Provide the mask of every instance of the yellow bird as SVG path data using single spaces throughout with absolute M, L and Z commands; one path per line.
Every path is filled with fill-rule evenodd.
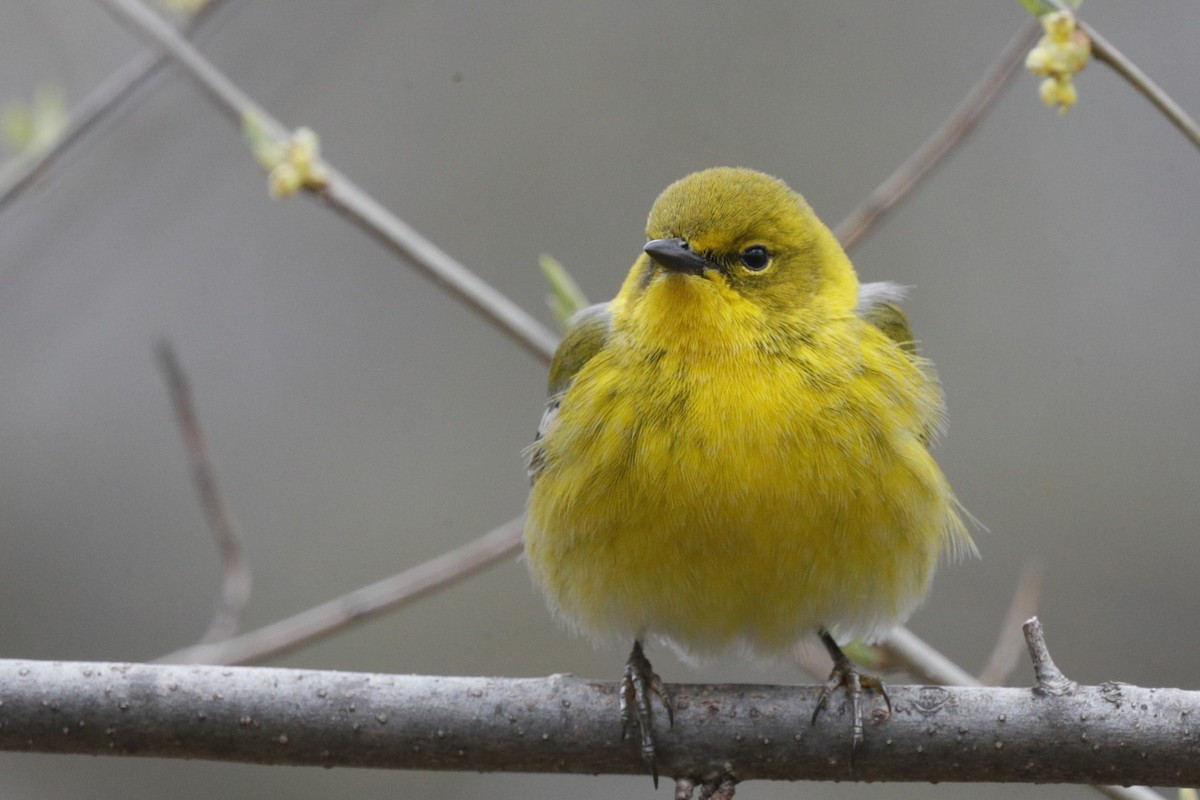
M 858 672 L 834 639 L 875 638 L 906 619 L 925 594 L 941 551 L 974 551 L 950 486 L 928 450 L 944 414 L 941 390 L 929 362 L 918 356 L 899 302 L 903 289 L 892 283 L 861 284 L 841 246 L 800 195 L 776 178 L 748 169 L 716 168 L 691 174 L 666 188 L 649 212 L 646 243 L 614 300 L 576 314 L 551 364 L 547 407 L 529 457 L 533 484 L 524 541 L 529 568 L 556 615 L 594 638 L 634 640 L 622 685 L 622 721 L 640 728 L 641 750 L 656 778 L 650 697 L 654 695 L 671 715 L 670 697 L 642 651 L 642 639 L 652 635 L 693 657 L 739 647 L 764 656 L 782 656 L 816 634 L 836 663 L 813 718 L 835 688 L 845 687 L 853 703 L 855 744 L 862 739 L 861 686 L 884 689 L 878 679 Z

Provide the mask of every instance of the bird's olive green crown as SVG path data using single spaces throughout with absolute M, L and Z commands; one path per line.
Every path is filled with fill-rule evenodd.
M 749 169 L 720 167 L 693 173 L 668 186 L 657 199 L 649 215 L 646 232 L 649 239 L 643 265 L 645 283 L 659 273 L 684 273 L 723 281 L 735 292 L 767 309 L 797 308 L 818 295 L 844 312 L 854 308 L 858 285 L 848 259 L 827 227 L 821 223 L 805 200 L 778 178 Z

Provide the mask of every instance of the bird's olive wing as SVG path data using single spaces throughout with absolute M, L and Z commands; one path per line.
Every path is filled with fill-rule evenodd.
M 878 329 L 907 353 L 913 356 L 918 355 L 916 344 L 910 329 L 907 316 L 899 305 L 906 292 L 906 287 L 890 282 L 878 282 L 861 285 L 856 310 L 858 316 Z
M 861 286 L 856 311 L 859 317 L 881 331 L 903 351 L 935 385 L 939 381 L 932 365 L 928 360 L 921 358 L 906 315 L 898 303 L 902 300 L 907 288 L 890 282 L 867 283 Z M 930 420 L 920 435 L 921 440 L 928 446 L 934 441 L 944 423 L 940 415 L 937 419 Z
M 611 326 L 611 314 L 609 303 L 601 303 L 584 308 L 575 314 L 568 323 L 567 329 L 556 351 L 550 367 L 548 387 L 548 397 L 535 441 L 528 449 L 528 472 L 531 479 L 535 479 L 543 466 L 544 454 L 539 444 L 543 436 L 553 423 L 563 396 L 580 370 L 607 342 Z

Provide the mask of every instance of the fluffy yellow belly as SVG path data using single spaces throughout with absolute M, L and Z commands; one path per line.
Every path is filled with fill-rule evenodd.
M 654 633 L 688 652 L 703 653 L 743 644 L 763 653 L 780 653 L 822 625 L 844 636 L 870 636 L 905 618 L 924 593 L 947 533 L 957 522 L 947 484 L 921 440 L 911 412 L 885 393 L 864 393 L 854 382 L 814 388 L 798 376 L 775 373 L 754 378 L 715 370 L 679 380 L 624 382 L 621 370 L 608 363 L 580 376 L 541 445 L 546 463 L 532 490 L 526 539 L 528 565 L 558 614 L 588 634 L 632 638 Z

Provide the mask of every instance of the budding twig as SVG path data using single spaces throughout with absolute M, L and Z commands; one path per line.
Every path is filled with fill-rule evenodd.
M 324 188 L 306 190 L 435 281 L 450 294 L 473 309 L 529 352 L 548 363 L 557 344 L 557 337 L 523 309 L 406 224 L 325 161 Z M 96 0 L 108 11 L 137 35 L 150 41 L 182 66 L 215 104 L 241 128 L 247 119 L 253 118 L 276 138 L 285 139 L 291 135 L 288 129 L 213 65 L 167 23 L 138 0 Z
M 1092 53 L 1096 60 L 1106 64 L 1151 102 L 1168 120 L 1196 146 L 1200 149 L 1200 125 L 1152 79 L 1094 28 L 1083 20 L 1076 18 L 1078 28 L 1091 39 Z M 1061 11 L 1070 11 L 1060 0 L 1048 0 Z

